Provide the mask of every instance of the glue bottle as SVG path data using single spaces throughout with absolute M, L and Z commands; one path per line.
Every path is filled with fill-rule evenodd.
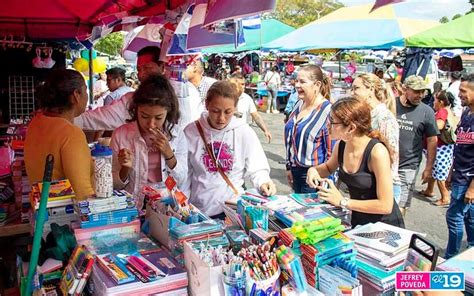
M 94 169 L 95 191 L 97 198 L 105 198 L 113 196 L 113 187 L 112 164 L 112 149 L 109 147 L 96 144 L 94 148 L 91 153 L 94 163 Z

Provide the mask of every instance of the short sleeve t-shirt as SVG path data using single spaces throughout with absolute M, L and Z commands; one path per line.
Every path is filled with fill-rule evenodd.
M 249 115 L 252 113 L 257 112 L 257 110 L 254 102 L 251 97 L 247 94 L 243 92 L 239 99 L 237 106 L 237 111 L 241 114 L 241 118 L 246 122 L 248 122 Z
M 439 132 L 436 124 L 434 112 L 430 107 L 423 103 L 415 106 L 406 107 L 400 103 L 400 98 L 397 98 L 397 119 L 400 131 L 399 139 L 399 169 L 417 169 L 422 159 L 423 138 L 428 137 L 437 136 Z
M 456 131 L 457 137 L 454 149 L 453 164 L 452 183 L 459 185 L 468 185 L 472 182 L 474 175 L 474 113 L 469 114 L 469 109 L 463 112 L 460 122 Z

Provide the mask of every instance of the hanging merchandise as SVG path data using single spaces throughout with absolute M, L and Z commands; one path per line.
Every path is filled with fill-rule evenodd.
M 293 63 L 293 61 L 291 57 L 289 57 L 288 62 L 286 68 L 286 72 L 289 76 L 290 75 L 295 71 L 295 67 Z
M 187 50 L 187 39 L 188 31 L 193 13 L 195 6 L 194 4 L 189 6 L 188 10 L 186 12 L 182 17 L 175 30 L 170 41 L 169 47 L 167 51 L 167 56 L 181 55 L 192 54 L 199 52 L 198 50 Z
M 204 28 L 203 23 L 206 16 L 207 8 L 207 0 L 197 0 L 196 3 L 189 26 L 187 38 L 187 48 L 188 50 L 192 49 L 209 47 L 217 45 L 230 44 L 234 44 L 234 34 L 223 33 L 217 32 L 211 32 Z M 228 7 L 234 7 L 238 5 L 232 5 Z
M 213 0 L 208 3 L 207 9 L 207 13 L 203 25 L 205 27 L 227 20 L 235 19 L 239 19 L 245 17 L 252 16 L 266 12 L 271 12 L 275 8 L 276 0 L 261 0 L 257 1 L 253 0 L 245 0 L 239 1 L 239 5 L 235 5 L 234 0 Z
M 38 68 L 51 69 L 55 64 L 56 63 L 52 58 L 53 49 L 50 47 L 37 47 L 36 50 L 36 56 L 32 61 L 32 63 L 33 67 Z M 44 53 L 46 56 L 44 59 L 42 56 Z
M 81 56 L 80 58 L 76 58 L 73 63 L 73 68 L 82 73 L 86 76 L 88 76 L 89 70 L 89 63 L 91 62 L 89 59 L 89 50 L 82 50 L 81 52 Z M 102 58 L 97 58 L 97 52 L 94 50 L 92 50 L 92 64 L 93 72 L 96 73 L 100 73 L 105 71 L 107 67 L 106 63 L 105 62 Z

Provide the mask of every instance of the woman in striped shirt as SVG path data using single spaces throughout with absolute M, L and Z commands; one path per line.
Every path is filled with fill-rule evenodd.
M 329 101 L 329 83 L 327 78 L 322 72 L 319 66 L 309 65 L 300 69 L 297 77 L 295 86 L 299 99 L 292 111 L 285 126 L 286 161 L 288 182 L 293 189 L 295 193 L 306 193 L 315 192 L 315 189 L 309 187 L 306 183 L 306 177 L 308 168 L 323 163 L 329 159 L 331 153 L 332 147 L 331 139 L 328 131 L 329 121 L 328 121 L 331 105 Z

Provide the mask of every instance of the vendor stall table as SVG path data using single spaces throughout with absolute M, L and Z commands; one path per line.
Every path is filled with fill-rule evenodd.
M 0 237 L 6 237 L 18 235 L 22 234 L 26 234 L 30 233 L 31 229 L 31 228 L 30 224 L 23 224 L 18 221 L 17 222 L 9 224 L 2 226 L 0 226 Z

